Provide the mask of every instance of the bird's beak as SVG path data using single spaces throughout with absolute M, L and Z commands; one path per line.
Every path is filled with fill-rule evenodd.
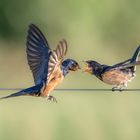
M 85 69 L 82 71 L 85 72 L 90 73 L 91 75 L 92 71 L 92 67 L 90 67 L 88 63 L 84 61 L 85 65 Z
M 78 64 L 75 68 L 75 72 L 76 71 L 81 69 L 79 65 Z
M 81 68 L 78 64 L 77 69 L 81 69 Z

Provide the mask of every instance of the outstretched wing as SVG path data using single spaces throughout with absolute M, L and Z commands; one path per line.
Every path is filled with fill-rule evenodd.
M 51 52 L 47 41 L 43 34 L 38 27 L 32 24 L 29 27 L 27 39 L 27 44 L 26 42 L 27 48 L 26 50 L 27 54 L 28 63 L 30 67 L 30 68 L 32 71 L 34 79 L 36 85 L 42 82 L 43 81 L 45 81 L 48 73 L 48 63 Z
M 67 44 L 66 40 L 62 39 L 64 40 L 60 41 L 56 49 L 57 50 L 54 50 L 50 56 L 49 62 L 48 65 L 48 69 L 49 67 L 48 72 L 47 78 L 47 82 L 48 84 L 50 80 L 54 78 L 57 72 L 58 71 L 59 71 L 63 60 L 67 52 L 68 47 Z

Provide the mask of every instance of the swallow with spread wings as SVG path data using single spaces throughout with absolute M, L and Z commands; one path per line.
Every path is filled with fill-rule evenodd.
M 37 96 L 37 97 L 41 96 L 42 97 L 47 97 L 48 100 L 51 100 L 57 102 L 56 98 L 50 94 L 54 89 L 55 87 L 61 83 L 66 75 L 71 71 L 76 71 L 81 68 L 80 67 L 78 63 L 74 60 L 72 59 L 68 59 L 64 60 L 64 58 L 67 52 L 68 48 L 67 42 L 64 39 L 60 41 L 55 50 L 51 50 L 51 48 L 50 48 L 47 40 L 39 28 L 33 24 L 32 23 L 29 27 L 27 38 L 27 42 L 26 44 L 27 48 L 26 50 L 28 63 L 33 74 L 34 82 L 35 82 L 35 86 L 28 88 L 1 98 L 2 99 L 3 99 L 25 95 Z

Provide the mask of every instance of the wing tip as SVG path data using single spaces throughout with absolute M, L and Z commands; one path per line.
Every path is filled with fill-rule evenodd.
M 29 28 L 38 28 L 35 24 L 31 23 L 30 25 L 29 23 Z
M 32 23 L 30 24 L 29 25 L 28 33 L 33 32 L 40 32 L 41 34 L 42 35 L 43 35 L 42 31 L 38 28 L 38 26 Z

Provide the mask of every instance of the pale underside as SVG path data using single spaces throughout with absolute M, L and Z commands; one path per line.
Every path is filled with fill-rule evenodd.
M 121 86 L 119 87 L 127 86 L 127 83 L 131 81 L 135 76 L 134 74 L 130 73 L 126 73 L 122 71 L 118 70 L 111 70 L 113 71 L 106 72 L 103 74 L 102 79 L 105 83 L 116 86 Z

